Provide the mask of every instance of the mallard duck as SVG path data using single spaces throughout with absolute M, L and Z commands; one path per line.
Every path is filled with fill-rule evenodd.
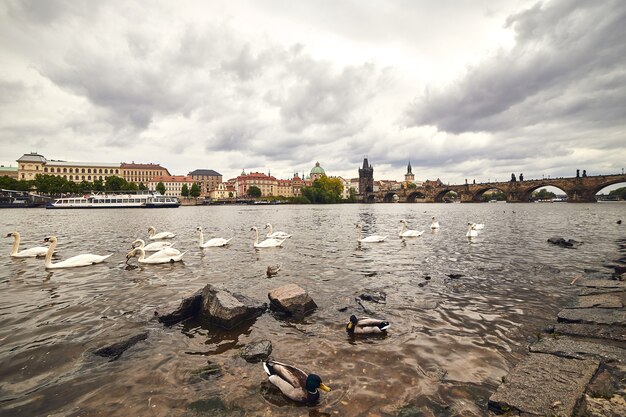
M 270 277 L 277 275 L 281 268 L 281 266 L 282 265 L 278 264 L 274 266 L 268 266 L 266 272 L 267 276 Z
M 296 367 L 272 360 L 262 362 L 263 367 L 268 376 L 269 381 L 278 388 L 287 397 L 295 401 L 313 404 L 319 401 L 320 395 L 318 388 L 326 392 L 330 392 L 331 388 L 323 384 L 321 378 L 315 374 L 308 374 L 302 370 Z
M 390 326 L 389 322 L 383 320 L 365 317 L 357 318 L 355 315 L 351 315 L 350 319 L 346 326 L 346 331 L 350 334 L 378 334 L 385 333 Z

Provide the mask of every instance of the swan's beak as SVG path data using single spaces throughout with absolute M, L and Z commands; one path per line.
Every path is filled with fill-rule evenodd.
M 330 392 L 331 390 L 331 388 L 322 383 L 320 383 L 320 387 L 319 388 L 324 391 L 326 392 Z
M 13 234 L 9 233 L 4 237 L 7 238 L 13 236 L 11 235 Z

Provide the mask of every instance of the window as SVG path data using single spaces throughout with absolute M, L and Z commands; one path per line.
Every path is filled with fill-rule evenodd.
M 106 174 L 108 174 L 108 169 L 105 169 L 104 172 Z
M 85 176 L 83 174 L 82 179 L 83 180 L 85 180 Z M 84 169 L 83 170 L 84 172 Z
M 67 168 L 63 168 L 63 173 L 67 173 Z
M 91 176 L 88 176 L 88 180 L 91 180 Z
M 118 170 L 116 168 L 115 173 L 118 174 Z
M 100 170 L 99 168 L 99 172 L 100 174 L 103 173 L 101 168 Z
M 48 168 L 46 166 L 44 169 L 44 172 L 48 172 Z
M 83 167 L 81 171 L 83 173 L 85 173 L 85 169 Z M 83 178 L 84 180 L 84 175 Z
M 87 169 L 89 170 L 86 172 L 91 173 L 91 169 Z

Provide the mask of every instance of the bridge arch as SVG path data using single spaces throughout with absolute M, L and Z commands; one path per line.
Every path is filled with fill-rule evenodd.
M 394 192 L 390 192 L 386 193 L 383 199 L 384 202 L 387 203 L 391 203 L 396 202 L 399 200 L 399 196 Z
M 370 195 L 367 195 L 366 200 L 367 203 L 375 203 L 377 199 L 376 200 L 376 195 L 372 194 L 368 194 Z
M 626 190 L 626 181 L 622 181 L 620 182 L 614 182 L 614 183 L 601 188 L 601 189 L 596 192 L 596 198 L 598 199 L 600 198 L 597 198 L 600 193 L 604 194 L 604 200 L 620 200 L 622 197 L 618 195 L 613 196 L 610 198 L 608 198 L 608 193 L 613 190 L 604 190 L 608 187 L 612 185 L 621 184 L 621 187 L 617 187 L 620 188 L 625 188 Z M 620 194 L 622 194 L 622 195 L 626 194 L 626 192 Z
M 507 190 L 505 190 L 500 187 L 499 187 L 491 185 L 489 186 L 483 187 L 477 190 L 475 190 L 471 197 L 471 201 L 474 202 L 484 202 L 483 197 L 486 192 L 491 191 L 498 191 L 503 194 L 507 195 Z
M 417 202 L 418 199 L 422 200 L 426 200 L 426 195 L 420 191 L 414 191 L 407 195 L 406 201 L 409 203 L 413 203 Z
M 603 190 L 603 189 L 612 185 L 623 183 L 625 188 L 626 186 L 626 180 L 622 179 L 621 180 L 617 179 L 612 179 L 612 180 L 605 182 L 607 183 L 602 183 L 591 189 L 594 194 L 594 195 L 598 193 Z

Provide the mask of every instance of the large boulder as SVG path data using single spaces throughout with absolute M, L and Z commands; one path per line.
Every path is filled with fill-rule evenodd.
M 246 345 L 240 350 L 240 356 L 248 362 L 253 363 L 268 359 L 272 351 L 272 345 L 271 341 L 267 340 L 260 340 L 262 341 L 253 342 Z
M 179 306 L 174 308 L 172 312 L 161 314 L 157 311 L 155 311 L 155 315 L 160 323 L 170 326 L 190 318 L 196 317 L 200 311 L 202 304 L 202 288 L 189 297 L 184 298 L 181 302 Z
M 281 287 L 271 290 L 268 294 L 271 309 L 280 313 L 297 318 L 302 318 L 317 308 L 317 304 L 312 299 L 304 289 L 295 284 L 288 284 Z
M 260 316 L 267 309 L 267 304 L 239 294 L 231 293 L 208 284 L 202 291 L 202 306 L 199 314 L 211 322 L 227 329 L 232 329 L 243 322 Z

